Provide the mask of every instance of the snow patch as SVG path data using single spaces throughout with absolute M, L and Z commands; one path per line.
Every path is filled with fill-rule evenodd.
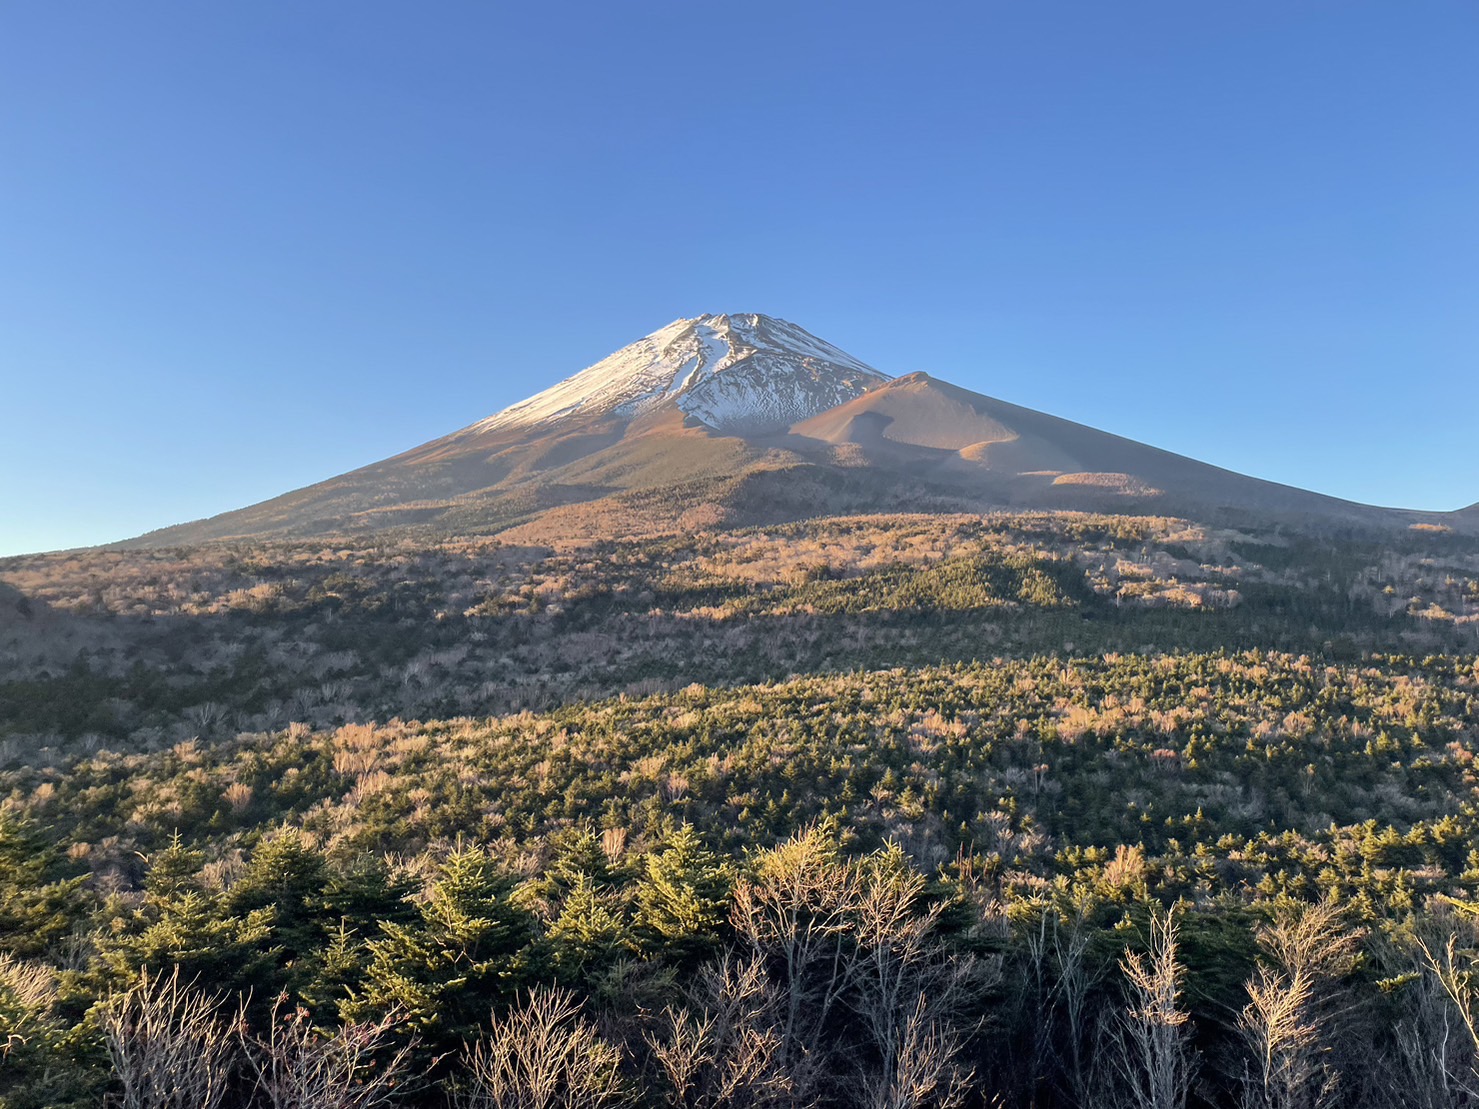
M 761 315 L 713 315 L 677 320 L 577 374 L 470 427 L 469 432 L 553 423 L 577 417 L 615 416 L 632 419 L 669 400 L 685 413 L 717 430 L 752 431 L 781 428 L 841 404 L 886 381 L 888 377 L 794 324 Z

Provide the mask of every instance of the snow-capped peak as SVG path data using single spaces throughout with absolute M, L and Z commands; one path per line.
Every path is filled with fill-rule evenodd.
M 886 381 L 888 377 L 793 324 L 760 314 L 708 315 L 675 321 L 556 385 L 486 419 L 468 430 L 477 431 L 551 423 L 571 418 L 611 415 L 631 419 L 669 400 L 688 415 L 717 430 L 749 432 L 782 428 L 845 402 Z

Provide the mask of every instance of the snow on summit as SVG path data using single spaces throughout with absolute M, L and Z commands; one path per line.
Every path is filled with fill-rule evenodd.
M 717 430 L 748 432 L 785 427 L 855 398 L 889 378 L 792 323 L 757 314 L 741 315 L 709 315 L 675 321 L 549 389 L 501 411 L 468 430 L 479 431 L 546 424 L 577 417 L 615 416 L 630 419 L 670 401 L 686 414 Z

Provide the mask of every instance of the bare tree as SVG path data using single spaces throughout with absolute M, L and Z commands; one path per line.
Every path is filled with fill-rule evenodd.
M 878 1058 L 862 1075 L 862 1102 L 878 1109 L 910 1109 L 957 1104 L 968 1087 L 971 1069 L 961 1065 L 962 1048 L 971 1031 L 956 1022 L 963 994 L 983 988 L 999 969 L 994 963 L 988 972 L 974 957 L 948 954 L 935 940 L 942 905 L 924 905 L 925 880 L 896 847 L 861 862 L 853 887 L 852 944 L 845 964 L 849 998 Z
M 1445 947 L 1437 954 L 1428 943 L 1419 940 L 1417 968 L 1404 986 L 1405 1013 L 1393 1029 L 1396 1071 L 1388 1086 L 1402 1096 L 1393 1102 L 1419 1109 L 1454 1109 L 1475 1104 L 1479 1097 L 1479 1081 L 1473 1037 L 1462 1010 L 1439 979 L 1438 966 L 1453 964 L 1454 956 Z
M 1087 958 L 1091 931 L 1081 911 L 1065 921 L 1055 911 L 1046 910 L 1040 915 L 1036 930 L 1027 934 L 1024 945 L 1028 956 L 1022 1001 L 1028 1007 L 1021 1015 L 1031 1023 L 1030 1082 L 1039 1083 L 1056 1070 L 1068 1104 L 1090 1109 L 1103 1103 L 1105 1085 L 1112 1076 L 1109 1024 L 1101 1007 L 1092 1003 L 1105 971 Z
M 1403 1077 L 1403 1086 L 1412 1104 L 1428 1109 L 1454 1109 L 1479 1103 L 1479 994 L 1475 982 L 1476 951 L 1460 944 L 1457 932 L 1449 932 L 1441 943 L 1422 937 L 1417 938 L 1417 973 L 1407 987 L 1407 1014 L 1394 1031 Z
M 855 863 L 840 859 L 835 842 L 824 831 L 812 827 L 758 858 L 753 876 L 737 887 L 731 919 L 742 942 L 773 977 L 780 1004 L 776 1017 L 782 1063 L 793 1084 L 792 1097 L 804 1104 L 824 1093 L 817 1080 L 842 1070 L 837 1023 L 845 1013 L 858 1021 L 866 1046 L 856 1069 L 858 1103 L 889 1109 L 951 1104 L 964 1088 L 970 1070 L 961 1066 L 962 1047 L 970 1032 L 953 1021 L 967 986 L 984 986 L 989 978 L 984 965 L 969 957 L 952 958 L 934 939 L 941 908 L 924 904 L 924 881 L 896 846 Z
M 1195 1055 L 1191 1043 L 1189 1013 L 1181 1007 L 1181 980 L 1183 972 L 1177 957 L 1177 928 L 1173 912 L 1151 912 L 1149 950 L 1145 955 L 1127 950 L 1119 964 L 1132 998 L 1121 1020 L 1122 1034 L 1117 1068 L 1130 1104 L 1145 1109 L 1181 1109 L 1186 1103 L 1195 1071 Z
M 221 1019 L 224 1005 L 221 995 L 208 995 L 181 981 L 178 966 L 168 975 L 150 974 L 147 968 L 128 990 L 107 1000 L 100 1018 L 104 1041 L 121 1086 L 120 1109 L 216 1109 L 225 1098 L 236 1060 L 234 1026 L 240 1023 L 240 1013 L 231 1014 L 230 1021 Z
M 662 1017 L 664 1032 L 660 1035 L 648 1032 L 645 1037 L 661 1073 L 672 1092 L 666 1104 L 683 1109 L 761 1109 L 794 1104 L 792 1080 L 780 1066 L 780 1038 L 773 1026 L 778 1003 L 759 958 L 741 961 L 727 954 L 719 963 L 702 969 L 689 1007 L 668 1007 Z
M 1468 1046 L 1479 1052 L 1479 992 L 1475 989 L 1472 952 L 1464 952 L 1470 959 L 1464 960 L 1459 957 L 1457 935 L 1450 934 L 1439 952 L 1435 954 L 1430 944 L 1419 938 L 1418 943 L 1426 970 L 1430 972 L 1451 1004 L 1467 1036 Z
M 1095 1049 L 1101 1028 L 1098 1010 L 1089 1003 L 1104 974 L 1102 966 L 1091 965 L 1088 956 L 1091 931 L 1080 910 L 1065 928 L 1054 915 L 1051 939 L 1052 963 L 1056 973 L 1051 995 L 1055 1005 L 1061 1008 L 1066 1027 L 1061 1037 L 1049 1036 L 1068 1086 L 1077 1105 L 1088 1108 L 1099 1096 L 1106 1069 L 1106 1053 Z
M 820 830 L 811 827 L 759 858 L 754 876 L 736 886 L 730 920 L 742 942 L 775 973 L 782 1006 L 777 1027 L 785 1069 L 799 1082 L 801 1073 L 821 1067 L 832 1046 L 824 1033 L 847 987 L 845 958 L 857 877 L 855 868 L 838 858 L 835 844 Z M 797 1086 L 804 1099 L 807 1091 Z
M 1326 1104 L 1334 1087 L 1334 1076 L 1325 1072 L 1317 1026 L 1312 1019 L 1312 987 L 1309 975 L 1298 971 L 1287 975 L 1261 964 L 1245 986 L 1250 1000 L 1238 1018 L 1238 1027 L 1254 1058 L 1253 1069 L 1244 1084 L 1244 1109 L 1295 1109 Z
M 306 1009 L 289 1005 L 286 993 L 277 999 L 266 1037 L 253 1036 L 241 1028 L 246 1060 L 256 1079 L 256 1088 L 269 1109 L 373 1109 L 390 1104 L 409 1076 L 413 1043 L 394 1044 L 395 1015 L 387 1016 L 374 1023 L 350 1023 L 327 1033 L 315 1028 Z
M 960 1029 L 930 1013 L 931 1002 L 920 992 L 914 1009 L 907 1016 L 898 1032 L 897 1046 L 889 1062 L 863 1083 L 867 1105 L 872 1109 L 954 1109 L 964 1103 L 970 1092 L 974 1069 L 961 1061 L 966 1038 Z
M 538 988 L 532 991 L 527 1001 L 500 1018 L 494 1018 L 489 1034 L 466 1053 L 467 1081 L 454 1100 L 459 1109 L 599 1109 L 620 1104 L 625 1098 L 619 1075 L 621 1051 L 601 1038 L 594 1024 L 582 1015 L 582 1005 L 569 990 Z
M 1258 940 L 1266 955 L 1246 984 L 1250 1001 L 1239 1016 L 1238 1027 L 1253 1057 L 1253 1066 L 1244 1083 L 1243 1104 L 1248 1109 L 1315 1109 L 1332 1101 L 1340 1076 L 1329 1060 L 1330 1025 L 1343 1015 L 1333 984 L 1353 968 L 1362 932 L 1346 928 L 1333 900 L 1281 909 L 1272 923 L 1259 929 Z

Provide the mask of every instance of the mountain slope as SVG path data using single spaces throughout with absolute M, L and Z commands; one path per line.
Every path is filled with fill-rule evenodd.
M 991 495 L 1008 504 L 1204 515 L 1211 510 L 1278 516 L 1310 514 L 1333 521 L 1384 522 L 1390 512 L 1242 475 L 1076 423 L 965 390 L 921 373 L 901 378 L 793 427 L 794 436 L 835 446 L 849 443 L 874 465 L 908 468 L 917 476 Z
M 135 542 L 151 545 L 185 544 L 235 536 L 308 536 L 425 525 L 477 532 L 497 530 L 564 504 L 588 502 L 625 491 L 738 474 L 767 453 L 753 438 L 783 432 L 789 425 L 851 399 L 888 380 L 885 375 L 791 323 L 761 315 L 707 315 L 677 320 L 553 387 L 460 430 L 389 459 L 243 509 L 150 533 Z
M 1235 473 L 917 374 L 892 379 L 791 323 L 759 315 L 711 315 L 677 320 L 544 391 L 461 430 L 388 459 L 257 505 L 147 535 L 131 542 L 159 547 L 228 537 L 313 536 L 408 528 L 455 534 L 510 533 L 524 540 L 771 522 L 837 513 L 909 510 L 978 511 L 1009 507 L 1131 512 L 1320 527 L 1400 527 L 1426 523 L 1479 532 L 1479 506 L 1452 513 L 1414 513 L 1357 504 Z

